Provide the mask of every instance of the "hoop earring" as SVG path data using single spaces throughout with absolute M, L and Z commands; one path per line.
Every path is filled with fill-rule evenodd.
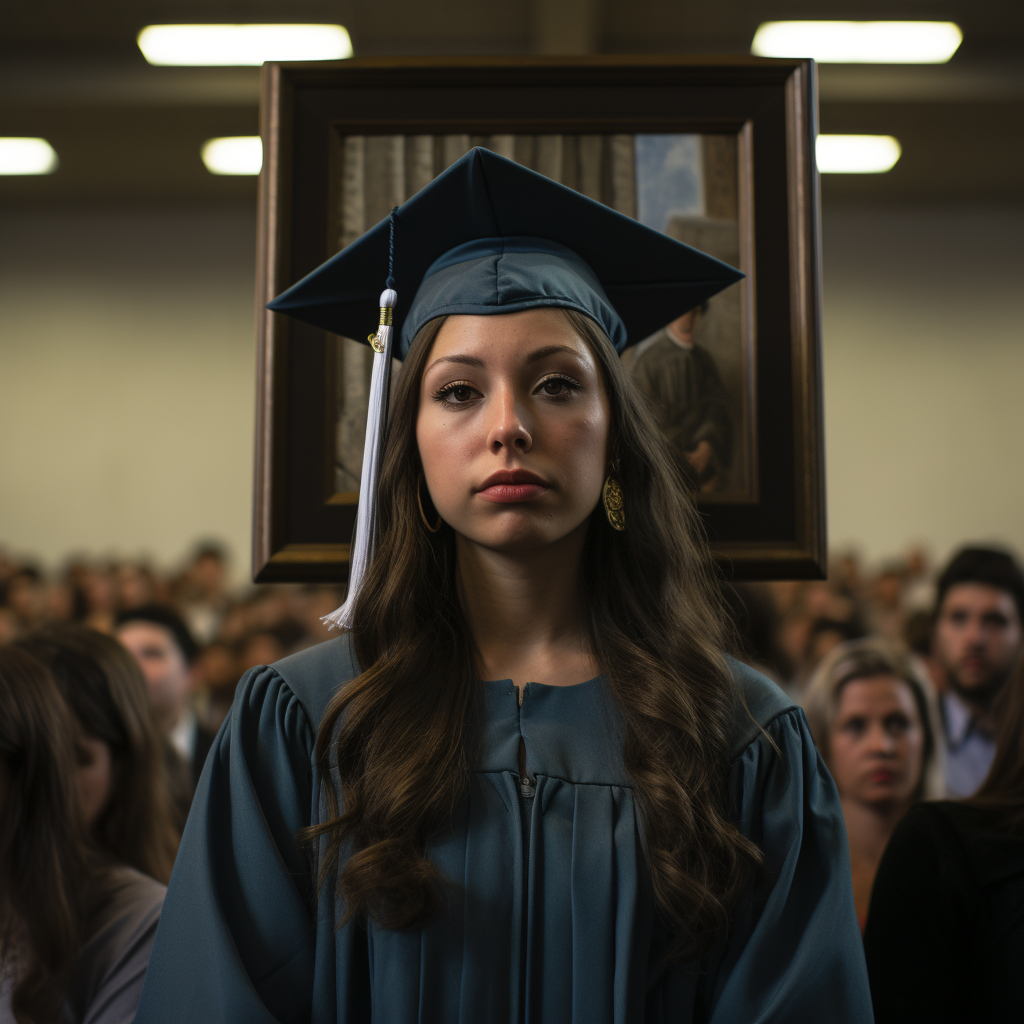
M 418 474 L 416 490 L 419 513 L 422 521 L 426 528 L 432 533 L 436 533 L 440 531 L 442 524 L 442 519 L 439 514 L 436 525 L 432 526 L 426 517 L 422 501 L 420 488 L 424 478 L 422 472 Z
M 609 523 L 613 529 L 620 532 L 625 530 L 624 497 L 622 487 L 616 479 L 609 475 L 606 479 L 603 487 L 602 498 L 605 512 Z

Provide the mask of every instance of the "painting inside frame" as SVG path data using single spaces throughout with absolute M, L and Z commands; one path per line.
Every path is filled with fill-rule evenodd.
M 758 500 L 756 419 L 754 379 L 753 248 L 748 139 L 741 133 L 422 135 L 338 135 L 332 140 L 330 252 L 340 251 L 476 145 L 491 149 L 653 228 L 741 269 L 748 276 L 694 311 L 686 311 L 648 338 L 640 339 L 622 354 L 623 366 L 647 402 L 672 457 L 702 503 L 753 503 Z M 325 466 L 325 488 L 330 504 L 357 504 L 373 350 L 362 341 L 336 337 L 327 346 L 328 400 L 333 403 L 332 457 Z M 393 382 L 401 371 L 396 360 Z

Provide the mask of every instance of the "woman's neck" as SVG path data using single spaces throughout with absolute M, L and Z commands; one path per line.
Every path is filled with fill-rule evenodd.
M 502 552 L 484 548 L 460 536 L 457 540 L 457 560 L 460 598 L 476 651 L 476 672 L 484 679 L 511 678 L 518 687 L 532 681 L 555 685 L 572 685 L 593 677 L 598 671 L 582 629 L 579 572 L 587 526 L 586 522 L 557 543 L 528 551 Z
M 858 917 L 862 920 L 866 917 L 874 880 L 885 848 L 896 826 L 909 808 L 909 802 L 897 802 L 878 805 L 843 799 L 842 805 L 847 832 L 851 862 L 855 905 Z

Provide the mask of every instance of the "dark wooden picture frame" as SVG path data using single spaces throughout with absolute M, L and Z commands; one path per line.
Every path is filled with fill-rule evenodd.
M 321 330 L 266 311 L 267 302 L 336 252 L 336 164 L 339 138 L 351 135 L 512 135 L 648 133 L 732 134 L 738 138 L 741 266 L 747 273 L 743 304 L 752 355 L 751 437 L 756 485 L 744 500 L 700 501 L 714 553 L 728 576 L 736 579 L 811 578 L 824 576 L 826 556 L 820 357 L 820 264 L 818 180 L 814 157 L 816 110 L 814 67 L 809 61 L 781 61 L 742 57 L 605 57 L 597 58 L 366 59 L 333 64 L 269 65 L 264 68 L 261 113 L 264 161 L 259 184 L 257 296 L 257 416 L 252 576 L 259 582 L 344 581 L 357 505 L 353 494 L 333 493 L 335 383 L 331 369 L 334 339 Z

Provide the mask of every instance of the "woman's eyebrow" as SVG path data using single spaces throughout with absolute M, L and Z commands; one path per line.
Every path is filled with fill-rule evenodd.
M 552 355 L 564 352 L 579 357 L 580 353 L 574 348 L 564 345 L 551 345 L 539 349 L 529 354 L 526 358 L 526 363 L 531 364 Z
M 482 359 L 468 355 L 455 354 L 453 355 L 438 357 L 428 368 L 428 370 L 441 363 L 453 363 L 482 368 L 486 365 Z

